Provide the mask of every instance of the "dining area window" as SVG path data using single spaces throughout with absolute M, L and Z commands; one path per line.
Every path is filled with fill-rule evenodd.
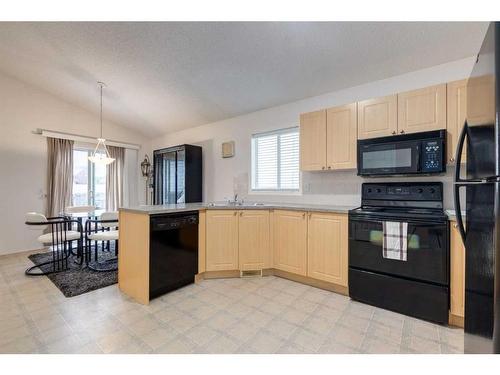
M 98 209 L 106 208 L 106 165 L 90 162 L 88 158 L 92 153 L 92 150 L 81 148 L 75 148 L 73 151 L 73 182 L 72 191 L 73 205 L 78 206 L 83 206 L 87 205 L 94 206 Z

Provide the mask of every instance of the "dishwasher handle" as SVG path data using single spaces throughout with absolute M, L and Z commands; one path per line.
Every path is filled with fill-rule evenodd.
M 172 230 L 179 229 L 187 226 L 198 225 L 199 221 L 197 213 L 192 215 L 176 216 L 167 216 L 153 217 L 151 218 L 150 229 L 152 232 Z

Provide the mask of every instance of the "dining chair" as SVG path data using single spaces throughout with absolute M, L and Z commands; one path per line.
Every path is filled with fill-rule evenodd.
M 91 219 L 87 220 L 85 225 L 86 241 L 86 261 L 89 268 L 95 271 L 111 271 L 117 269 L 118 244 L 119 240 L 118 217 L 118 211 L 108 211 L 102 213 L 99 219 Z M 101 244 L 101 249 L 103 252 L 105 248 L 110 249 L 110 243 L 114 241 L 114 247 L 115 257 L 99 263 L 99 241 Z M 92 247 L 92 241 L 94 248 L 94 264 L 90 263 Z M 101 268 L 107 264 L 113 264 L 111 267 Z
M 48 231 L 48 233 L 40 235 L 37 239 L 41 244 L 50 248 L 52 252 L 52 259 L 29 268 L 25 272 L 26 275 L 35 276 L 47 275 L 53 273 L 63 271 L 68 269 L 68 259 L 70 255 L 73 241 L 77 241 L 77 246 L 81 245 L 82 234 L 83 230 L 81 224 L 76 220 L 61 216 L 48 218 L 43 214 L 34 212 L 30 212 L 25 215 L 26 224 L 32 229 L 40 231 Z M 50 265 L 50 267 L 44 271 L 41 267 Z M 73 224 L 76 224 L 76 230 L 71 229 Z M 38 267 L 39 271 L 36 270 Z

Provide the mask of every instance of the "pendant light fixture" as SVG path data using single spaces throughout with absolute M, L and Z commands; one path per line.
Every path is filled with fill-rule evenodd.
M 105 143 L 106 140 L 103 137 L 103 115 L 102 117 L 103 109 L 103 89 L 106 85 L 102 82 L 97 82 L 100 87 L 100 138 L 96 138 L 98 142 L 94 151 L 88 158 L 92 163 L 98 164 L 102 164 L 107 165 L 112 163 L 116 160 L 110 157 L 110 155 Z

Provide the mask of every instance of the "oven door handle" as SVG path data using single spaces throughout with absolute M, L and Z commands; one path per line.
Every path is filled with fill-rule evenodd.
M 349 221 L 361 222 L 372 223 L 378 223 L 382 225 L 383 222 L 391 221 L 394 222 L 405 222 L 414 226 L 425 227 L 429 227 L 446 226 L 448 221 L 428 221 L 430 220 L 422 221 L 415 220 L 409 219 L 399 218 L 387 218 L 387 220 L 383 220 L 379 218 L 369 217 L 356 217 L 350 216 Z

